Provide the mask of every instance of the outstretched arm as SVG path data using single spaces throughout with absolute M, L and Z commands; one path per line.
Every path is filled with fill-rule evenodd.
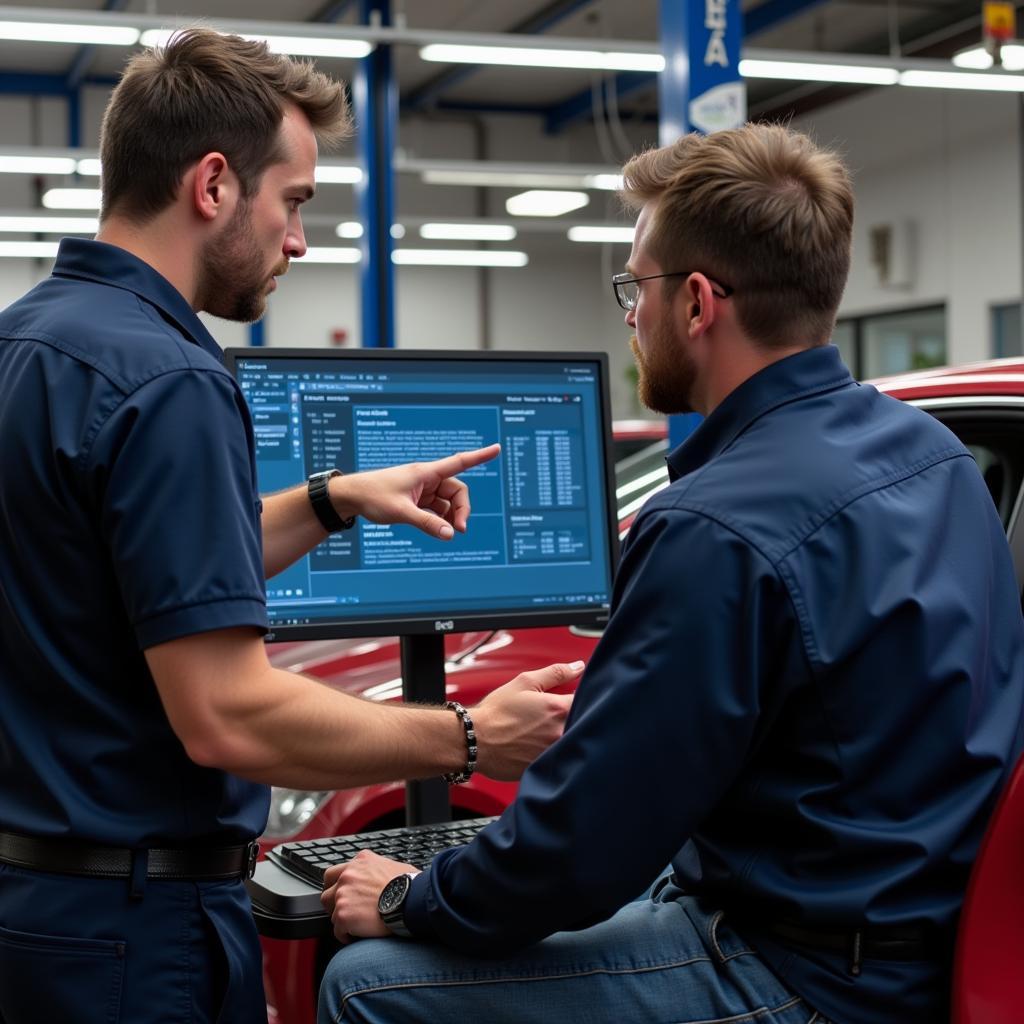
M 412 463 L 384 469 L 333 477 L 329 483 L 329 497 L 340 518 L 359 515 L 375 523 L 413 525 L 429 535 L 444 540 L 452 539 L 455 531 L 465 532 L 470 510 L 469 489 L 457 475 L 493 459 L 500 453 L 500 446 L 497 444 L 426 463 Z M 324 540 L 327 534 L 313 512 L 308 498 L 306 484 L 264 497 L 262 523 L 264 568 L 268 580 Z

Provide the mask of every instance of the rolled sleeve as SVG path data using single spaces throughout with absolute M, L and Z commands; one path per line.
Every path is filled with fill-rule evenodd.
M 243 401 L 230 377 L 220 372 L 190 368 L 161 374 L 124 399 L 104 424 L 90 454 L 90 471 L 100 509 L 100 523 L 128 617 L 142 649 L 186 635 L 239 625 L 267 629 L 258 496 L 256 492 L 251 431 Z

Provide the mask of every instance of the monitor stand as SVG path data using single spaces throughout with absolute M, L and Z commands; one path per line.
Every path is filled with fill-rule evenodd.
M 439 705 L 446 701 L 444 635 L 429 634 L 400 636 L 400 651 L 403 697 L 405 702 Z M 406 783 L 406 825 L 432 824 L 451 820 L 451 809 L 447 782 L 440 778 L 413 780 Z

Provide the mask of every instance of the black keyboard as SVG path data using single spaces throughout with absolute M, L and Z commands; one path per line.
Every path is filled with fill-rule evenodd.
M 424 868 L 441 850 L 469 843 L 482 828 L 494 821 L 495 816 L 426 825 L 384 830 L 280 844 L 267 852 L 267 858 L 295 876 L 317 887 L 322 888 L 324 870 L 331 865 L 351 860 L 360 850 L 368 849 L 394 860 Z

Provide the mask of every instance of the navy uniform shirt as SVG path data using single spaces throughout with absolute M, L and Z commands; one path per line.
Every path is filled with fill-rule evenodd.
M 263 830 L 268 806 L 268 789 L 192 763 L 168 723 L 143 655 L 145 648 L 184 636 L 227 627 L 267 627 L 260 522 L 251 426 L 242 394 L 220 362 L 220 350 L 181 294 L 148 265 L 119 248 L 94 241 L 65 239 L 51 276 L 0 315 L 0 828 L 36 835 L 67 836 L 121 845 L 246 841 Z
M 412 884 L 406 918 L 413 932 L 469 951 L 493 953 L 603 920 L 645 888 L 671 859 L 685 887 L 736 913 L 737 929 L 808 1003 L 841 1024 L 931 1024 L 945 1018 L 949 975 L 944 964 L 867 961 L 855 978 L 843 956 L 802 954 L 772 942 L 750 922 L 784 920 L 826 930 L 875 925 L 931 926 L 950 940 L 962 893 L 989 811 L 1020 746 L 1024 666 L 1024 623 L 1004 532 L 976 465 L 959 440 L 929 415 L 854 382 L 830 345 L 795 354 L 762 370 L 735 390 L 669 459 L 674 482 L 647 502 L 628 535 L 608 625 L 581 682 L 565 735 L 526 772 L 516 802 L 469 847 L 440 855 Z

